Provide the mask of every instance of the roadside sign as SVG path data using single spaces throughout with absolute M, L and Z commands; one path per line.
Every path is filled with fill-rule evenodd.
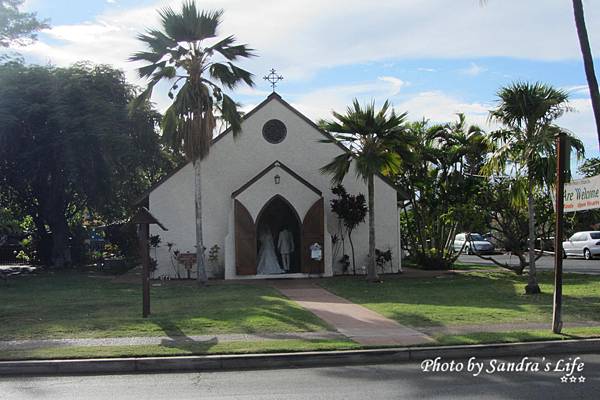
M 564 184 L 564 212 L 571 212 L 587 210 L 600 208 L 600 175 L 576 180 Z M 556 205 L 555 196 L 552 195 L 554 207 L 556 211 Z

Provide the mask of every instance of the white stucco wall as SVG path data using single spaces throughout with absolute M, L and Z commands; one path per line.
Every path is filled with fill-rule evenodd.
M 295 178 L 282 168 L 275 167 L 268 172 L 236 197 L 247 209 L 256 223 L 258 214 L 262 209 L 266 202 L 276 195 L 280 195 L 289 201 L 296 211 L 302 221 L 309 209 L 320 196 Z M 280 176 L 280 183 L 275 185 L 274 181 L 275 174 Z
M 230 255 L 233 250 L 233 209 L 232 193 L 241 187 L 275 161 L 280 161 L 322 192 L 325 206 L 326 235 L 337 233 L 338 227 L 337 218 L 331 213 L 329 203 L 332 198 L 330 177 L 320 174 L 319 169 L 343 151 L 335 145 L 320 143 L 323 135 L 282 103 L 274 98 L 243 121 L 241 132 L 235 140 L 231 133 L 216 141 L 209 155 L 202 161 L 203 225 L 205 247 L 209 249 L 215 244 L 220 247 L 219 259 L 220 269 L 225 267 L 225 248 Z M 166 233 L 152 225 L 151 234 L 159 234 L 162 240 L 161 247 L 157 248 L 158 270 L 155 275 L 175 275 L 166 244 L 173 243 L 173 249 L 195 252 L 194 183 L 194 171 L 190 163 L 152 191 L 149 197 L 150 212 L 170 230 Z M 240 198 L 255 219 L 263 204 L 277 193 L 282 194 L 296 209 L 301 219 L 316 198 L 316 194 L 279 169 L 281 184 L 275 185 L 273 179 L 273 170 L 240 194 Z M 399 266 L 398 214 L 395 190 L 377 177 L 375 181 L 376 233 L 377 247 L 382 250 L 392 249 L 392 271 L 397 271 Z M 366 221 L 353 233 L 357 267 L 366 265 L 368 252 L 368 225 Z M 262 127 L 269 119 L 279 119 L 287 126 L 287 136 L 280 144 L 270 144 L 262 137 Z M 352 169 L 343 183 L 350 194 L 367 193 L 366 183 L 356 180 Z M 331 260 L 331 242 L 326 239 L 326 256 Z M 212 265 L 209 269 L 209 276 L 217 273 L 219 269 Z M 332 272 L 339 273 L 340 268 L 334 259 Z M 332 261 L 326 260 L 326 271 L 331 269 Z M 350 254 L 350 248 L 346 242 L 346 254 Z M 228 278 L 236 277 L 229 272 Z

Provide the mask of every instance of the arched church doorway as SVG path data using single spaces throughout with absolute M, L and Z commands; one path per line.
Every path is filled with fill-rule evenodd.
M 301 222 L 295 210 L 287 200 L 280 195 L 276 195 L 270 200 L 266 204 L 260 212 L 257 218 L 256 230 L 257 246 L 257 274 L 264 275 L 286 273 L 296 273 L 301 272 L 301 263 L 300 259 L 301 247 Z

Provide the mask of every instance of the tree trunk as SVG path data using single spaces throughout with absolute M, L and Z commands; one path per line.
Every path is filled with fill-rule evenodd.
M 591 102 L 596 124 L 598 140 L 600 145 L 600 94 L 593 64 L 593 59 L 585 22 L 582 0 L 573 0 L 574 16 L 583 59 L 586 76 L 590 92 Z
M 204 285 L 206 284 L 208 280 L 206 270 L 206 266 L 204 256 L 203 234 L 202 223 L 202 209 L 201 186 L 201 160 L 197 160 L 193 162 L 195 173 L 195 202 L 196 236 L 197 271 L 197 280 L 199 284 Z
M 353 242 L 351 236 L 351 231 L 348 231 L 348 238 L 350 243 L 352 256 L 353 275 L 356 275 L 355 255 L 355 252 Z
M 528 283 L 525 289 L 526 294 L 535 294 L 542 293 L 537 282 L 535 260 L 535 243 L 536 239 L 535 228 L 535 223 L 534 190 L 534 179 L 531 173 L 529 173 L 528 202 L 529 230 L 529 238 L 528 242 L 529 252 L 528 279 Z
M 51 230 L 52 243 L 51 260 L 53 268 L 63 268 L 69 264 L 70 264 L 70 253 L 68 237 L 68 225 L 64 216 L 57 215 L 48 223 Z
M 33 218 L 36 229 L 37 235 L 37 245 L 35 245 L 37 252 L 37 261 L 42 265 L 52 265 L 52 238 L 46 229 L 46 225 L 43 221 L 39 216 L 34 216 Z M 30 214 L 35 215 L 35 211 Z
M 375 256 L 375 236 L 374 195 L 374 176 L 372 173 L 368 178 L 368 203 L 369 225 L 369 247 L 368 268 L 367 266 L 368 274 L 367 279 L 372 282 L 378 281 L 378 277 L 376 269 Z

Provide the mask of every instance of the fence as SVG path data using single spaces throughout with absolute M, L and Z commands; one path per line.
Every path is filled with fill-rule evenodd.
M 23 260 L 16 258 L 19 252 L 23 248 L 19 245 L 5 245 L 0 247 L 0 265 L 27 265 L 28 263 Z

